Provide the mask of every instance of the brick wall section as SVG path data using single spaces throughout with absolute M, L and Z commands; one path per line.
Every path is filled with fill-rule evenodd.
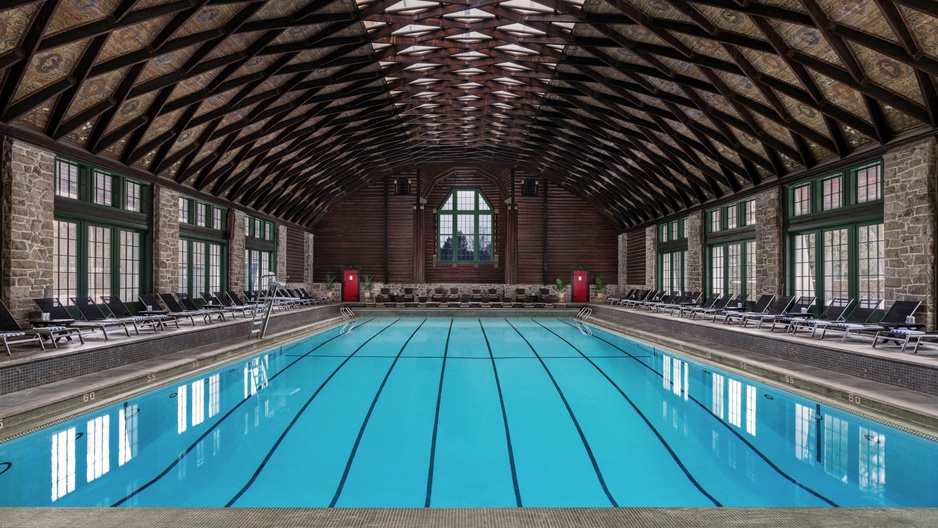
M 926 323 L 928 329 L 935 330 L 936 264 L 935 246 L 936 214 L 936 178 L 938 174 L 938 144 L 934 138 L 895 148 L 884 156 L 884 196 L 885 284 L 884 293 L 886 300 L 921 300 L 923 304 L 916 314 L 917 319 Z
M 153 292 L 158 293 L 178 291 L 179 241 L 179 193 L 171 189 L 154 184 L 153 191 Z
M 657 288 L 657 237 L 658 229 L 656 225 L 651 225 L 646 228 L 645 234 L 646 256 L 646 268 L 645 287 L 651 289 Z
M 697 211 L 689 215 L 686 220 L 688 236 L 687 245 L 687 288 L 691 291 L 705 291 L 705 261 L 706 257 L 705 244 L 705 234 L 704 211 Z
M 245 236 L 244 232 L 245 218 L 245 213 L 237 210 L 233 210 L 232 232 L 229 235 L 228 279 L 229 289 L 240 292 L 245 288 Z
M 783 240 L 782 225 L 783 212 L 780 188 L 774 188 L 755 195 L 756 211 L 756 238 L 755 242 L 756 260 L 756 292 L 750 292 L 750 298 L 763 294 L 782 294 L 784 290 Z
M 28 314 L 37 310 L 32 298 L 52 296 L 54 280 L 53 253 L 54 249 L 54 153 L 5 136 L 2 142 L 0 175 L 3 179 L 2 214 L 3 227 L 2 254 L 3 263 L 2 298 L 16 319 L 22 323 L 28 318 Z

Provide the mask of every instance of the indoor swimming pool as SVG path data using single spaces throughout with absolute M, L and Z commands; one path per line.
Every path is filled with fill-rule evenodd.
M 606 331 L 581 332 L 572 320 L 552 318 L 378 318 L 362 318 L 344 330 L 337 327 L 0 444 L 0 506 L 279 507 L 608 507 L 624 506 L 871 507 L 938 506 L 938 449 L 934 442 Z

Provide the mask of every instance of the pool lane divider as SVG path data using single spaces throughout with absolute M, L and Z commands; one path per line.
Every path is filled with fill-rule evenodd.
M 572 349 L 578 352 L 582 358 L 589 362 L 611 385 L 624 399 L 633 409 L 659 441 L 682 471 L 688 480 L 705 496 L 716 506 L 722 507 L 724 505 L 706 490 L 695 478 L 663 436 L 637 405 L 623 390 L 619 385 L 608 376 L 604 370 L 588 357 L 574 345 L 564 338 L 549 328 L 540 323 L 538 320 L 531 319 L 537 324 L 549 332 L 569 345 Z M 624 351 L 627 355 L 632 356 Z
M 507 449 L 516 504 L 519 508 L 523 506 L 517 475 L 513 449 L 511 439 L 506 409 L 500 382 L 496 363 L 492 349 L 481 319 L 478 319 L 483 337 L 485 341 L 492 367 L 502 415 L 507 445 Z
M 723 420 L 719 419 L 700 401 L 694 396 L 687 394 L 688 399 L 705 411 L 707 415 L 711 416 L 725 429 L 735 436 L 742 442 L 748 446 L 751 451 L 761 458 L 764 462 L 781 476 L 795 485 L 803 489 L 807 492 L 833 507 L 839 507 L 839 505 L 815 490 L 802 483 L 792 476 L 788 474 L 778 466 L 766 455 L 735 429 L 731 427 Z M 594 333 L 591 337 L 599 340 L 622 352 L 658 376 L 663 378 L 663 374 L 654 367 L 641 361 L 613 343 L 599 336 Z M 575 328 L 575 326 L 559 318 L 558 321 Z M 567 341 L 546 327 L 543 327 L 565 341 Z M 680 357 L 678 354 L 673 354 Z
M 451 317 L 443 353 L 441 370 L 436 403 L 433 428 L 429 458 L 429 464 L 426 495 L 424 507 L 429 509 L 431 500 L 436 448 L 443 387 L 449 343 L 454 322 Z
M 191 452 L 223 422 L 231 415 L 242 405 L 261 392 L 253 394 L 248 397 L 241 400 L 225 413 L 218 418 L 209 428 L 175 458 L 163 471 L 153 478 L 124 497 L 113 504 L 112 507 L 120 506 L 131 498 L 137 495 L 161 479 L 168 473 Z M 310 350 L 307 354 L 300 356 L 268 379 L 268 386 L 271 381 L 303 359 L 310 355 L 316 350 L 330 342 L 346 334 L 336 334 L 336 335 L 324 341 Z M 372 322 L 375 318 L 370 318 L 355 327 L 360 327 Z M 372 338 L 378 335 L 396 322 L 395 321 L 375 334 Z
M 609 490 L 590 445 L 576 417 L 563 392 L 553 375 L 541 356 L 520 330 L 513 325 L 510 320 L 506 318 L 505 321 L 511 326 L 527 345 L 540 363 L 554 386 L 566 409 L 578 433 L 592 465 L 602 489 L 613 507 L 619 507 L 617 502 Z
M 339 500 L 365 431 L 382 392 L 396 365 L 404 351 L 412 339 L 420 330 L 427 320 L 425 317 L 423 320 L 407 339 L 400 349 L 398 353 L 388 369 L 381 383 L 378 388 L 371 404 L 365 416 L 348 458 L 345 468 L 332 500 L 329 505 L 329 508 L 334 508 Z

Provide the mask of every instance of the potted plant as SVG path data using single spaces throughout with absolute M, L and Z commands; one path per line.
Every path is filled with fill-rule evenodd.
M 565 300 L 565 292 L 567 285 L 561 277 L 557 277 L 555 282 L 558 295 L 559 302 L 564 304 Z
M 605 281 L 603 275 L 597 275 L 594 281 L 596 287 L 597 295 L 596 294 L 597 301 L 602 302 L 604 298 L 604 294 L 605 290 L 608 285 Z
M 369 275 L 364 275 L 362 279 L 362 284 L 364 291 L 364 297 L 366 301 L 370 299 L 372 294 L 373 281 L 373 277 Z
M 327 297 L 331 300 L 333 297 L 333 291 L 335 287 L 335 283 L 336 277 L 328 273 L 325 278 L 325 286 L 327 293 Z

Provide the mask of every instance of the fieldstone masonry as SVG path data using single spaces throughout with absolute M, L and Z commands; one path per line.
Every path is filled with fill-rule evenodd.
M 157 293 L 178 291 L 179 241 L 179 192 L 163 186 L 153 185 L 153 291 Z
M 287 276 L 287 261 L 286 257 L 287 249 L 287 226 L 275 224 L 277 230 L 276 267 L 276 275 L 279 280 L 284 281 Z M 294 287 L 294 283 L 290 282 L 289 287 Z
M 706 257 L 705 248 L 705 226 L 704 219 L 705 215 L 704 211 L 696 211 L 688 216 L 686 220 L 688 237 L 687 244 L 687 256 L 686 267 L 688 275 L 686 279 L 687 289 L 690 291 L 705 291 L 705 261 Z
M 228 234 L 229 238 L 228 267 L 228 277 L 229 289 L 238 292 L 242 291 L 245 287 L 245 236 L 244 232 L 245 218 L 246 214 L 238 210 L 234 210 L 229 214 L 233 214 L 232 228 L 232 232 Z
M 755 264 L 756 283 L 755 292 L 750 293 L 780 295 L 784 293 L 783 249 L 782 219 L 783 213 L 781 196 L 782 188 L 776 187 L 755 195 L 756 216 L 756 229 L 755 244 L 756 260 Z
M 53 258 L 54 244 L 54 153 L 5 136 L 2 142 L 0 175 L 3 179 L 2 214 L 3 227 L 2 254 L 3 263 L 2 298 L 16 319 L 21 322 L 27 319 L 30 312 L 37 311 L 32 298 L 53 296 L 54 272 Z
M 651 225 L 646 228 L 645 236 L 646 258 L 646 267 L 645 288 L 652 289 L 657 288 L 657 250 L 658 230 L 657 225 Z
M 314 254 L 314 234 L 305 231 L 304 236 L 304 252 L 305 256 L 304 263 L 304 282 L 307 288 L 314 282 L 314 264 L 313 260 Z
M 628 238 L 626 233 L 622 233 L 618 235 L 618 261 L 617 284 L 621 286 L 627 285 L 627 263 L 628 247 L 627 240 Z
M 884 157 L 884 233 L 885 251 L 884 268 L 885 280 L 884 295 L 887 300 L 922 300 L 922 306 L 916 314 L 917 320 L 926 324 L 928 329 L 935 330 L 936 264 L 936 180 L 938 176 L 938 145 L 935 138 L 925 140 L 902 146 L 888 152 Z

